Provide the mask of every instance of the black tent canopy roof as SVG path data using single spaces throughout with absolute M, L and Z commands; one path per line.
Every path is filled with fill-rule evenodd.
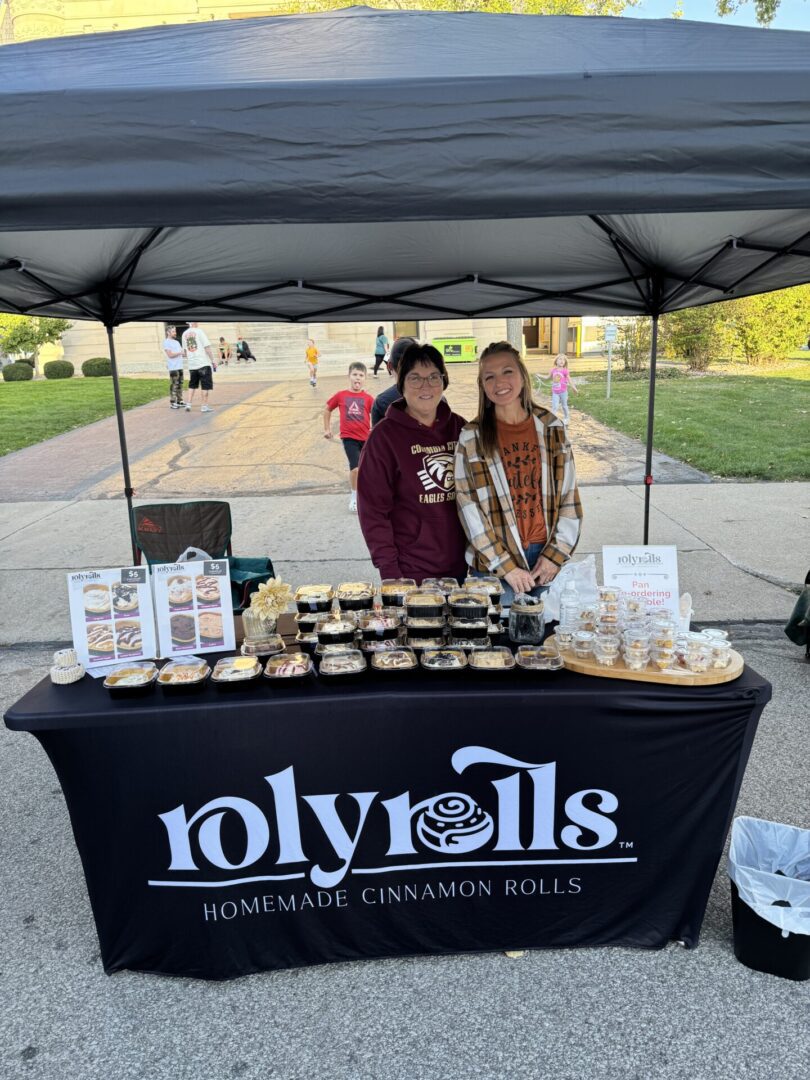
M 656 313 L 810 281 L 810 53 L 806 34 L 687 22 L 350 9 L 321 15 L 213 23 L 36 42 L 0 48 L 0 310 L 117 322 L 176 318 L 327 321 L 411 318 Z

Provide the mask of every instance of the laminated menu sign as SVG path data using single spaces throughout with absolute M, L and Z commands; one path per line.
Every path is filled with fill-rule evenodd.
M 67 574 L 73 643 L 81 662 L 88 668 L 121 660 L 152 658 L 157 655 L 154 617 L 149 575 L 146 567 L 119 568 L 81 571 Z
M 675 619 L 679 619 L 679 593 L 677 551 L 676 546 L 603 546 L 603 573 L 605 585 L 613 585 L 638 598 L 645 599 L 649 606 L 669 610 Z
M 229 651 L 235 649 L 235 637 L 228 560 L 223 559 L 157 564 L 152 566 L 159 643 L 161 656 L 177 656 L 215 651 Z

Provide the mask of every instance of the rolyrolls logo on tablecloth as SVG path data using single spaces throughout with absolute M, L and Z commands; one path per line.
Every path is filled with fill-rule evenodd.
M 187 887 L 309 877 L 313 884 L 325 889 L 338 885 L 347 874 L 374 874 L 458 866 L 481 867 L 637 862 L 635 857 L 595 858 L 590 854 L 607 848 L 617 839 L 617 827 L 611 817 L 620 805 L 615 793 L 599 788 L 584 788 L 567 796 L 563 804 L 564 817 L 557 821 L 557 762 L 529 763 L 484 746 L 466 746 L 453 753 L 450 764 L 459 775 L 471 766 L 493 766 L 515 770 L 490 781 L 493 792 L 492 804 L 484 808 L 466 793 L 451 790 L 414 803 L 408 791 L 383 799 L 379 791 L 347 792 L 344 797 L 355 801 L 351 825 L 338 813 L 338 794 L 298 795 L 293 766 L 263 777 L 273 793 L 266 808 L 240 796 L 228 795 L 213 799 L 189 815 L 183 804 L 158 815 L 168 838 L 168 873 L 178 877 L 151 881 L 149 885 Z M 383 827 L 387 848 L 379 866 L 356 866 L 353 861 L 371 814 L 380 814 L 374 828 Z M 320 827 L 318 847 L 322 852 L 324 839 L 334 854 L 335 869 L 327 869 L 306 853 L 300 813 L 307 806 Z M 223 824 L 227 814 L 240 822 L 245 838 L 242 859 L 230 860 L 223 847 Z M 520 803 L 522 795 L 531 802 L 531 836 L 527 844 L 521 841 Z M 274 873 L 261 873 L 271 840 L 271 822 L 274 827 Z M 481 859 L 445 862 L 447 856 L 473 854 L 478 852 Z M 229 872 L 227 880 L 211 874 L 212 869 Z M 431 861 L 400 861 L 421 855 Z M 233 871 L 250 871 L 234 879 Z M 190 880 L 189 872 L 201 875 Z M 532 857 L 542 852 L 547 858 Z

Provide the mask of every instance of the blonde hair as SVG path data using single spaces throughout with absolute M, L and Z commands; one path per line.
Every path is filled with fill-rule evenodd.
M 559 352 L 555 357 L 553 366 L 558 367 L 562 366 L 566 368 L 568 367 L 568 359 L 566 355 Z
M 482 369 L 485 361 L 495 355 L 506 353 L 511 356 L 522 377 L 523 385 L 520 396 L 520 403 L 530 416 L 533 408 L 531 376 L 517 349 L 506 341 L 490 343 L 481 353 L 477 378 L 479 394 L 477 421 L 484 456 L 492 459 L 497 449 L 497 424 L 494 404 L 485 394 L 482 377 Z

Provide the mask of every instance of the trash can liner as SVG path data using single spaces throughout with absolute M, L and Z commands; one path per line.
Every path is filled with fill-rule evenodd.
M 810 935 L 810 830 L 749 817 L 738 817 L 733 821 L 728 868 L 729 876 L 737 887 L 741 899 L 762 919 L 781 929 L 783 938 L 790 933 Z

